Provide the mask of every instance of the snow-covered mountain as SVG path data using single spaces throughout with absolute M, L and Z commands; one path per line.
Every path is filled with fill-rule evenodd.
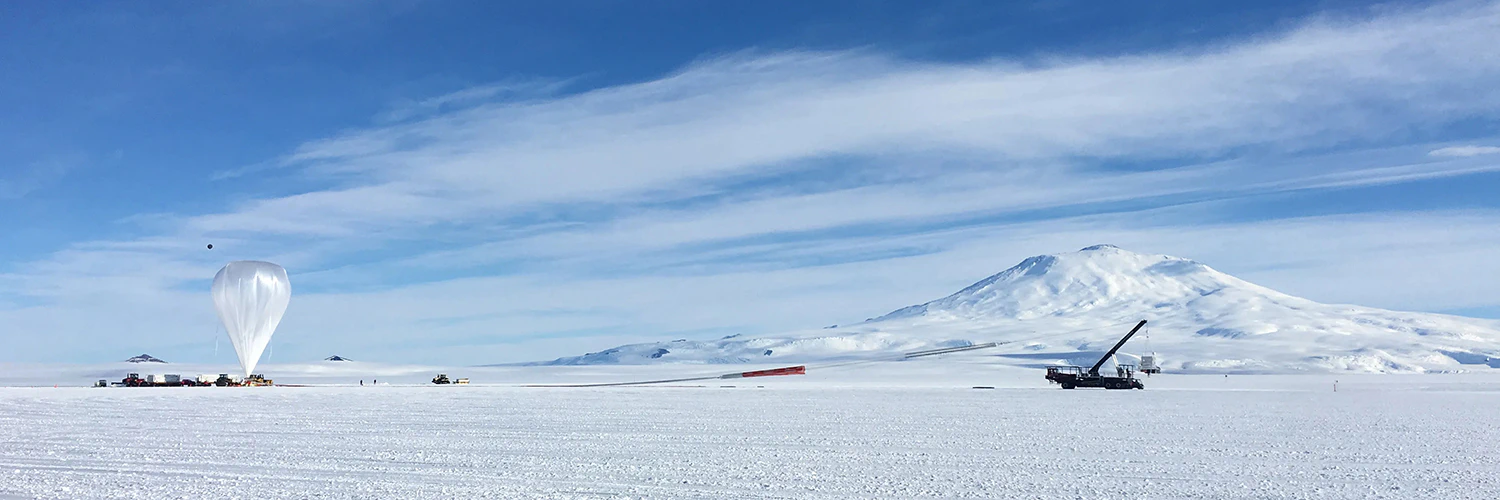
M 1282 293 L 1235 278 L 1194 261 L 1177 257 L 1136 253 L 1108 245 L 1096 245 L 1076 252 L 1033 257 L 942 299 L 907 307 L 857 325 L 751 338 L 734 336 L 708 341 L 680 340 L 623 346 L 581 356 L 558 359 L 544 364 L 591 364 L 799 362 L 895 353 L 910 350 L 985 342 L 1010 342 L 991 354 L 1020 365 L 1090 364 L 1139 319 L 1150 320 L 1148 330 L 1121 349 L 1127 359 L 1148 351 L 1157 352 L 1166 370 L 1184 372 L 1284 372 L 1345 370 L 1373 372 L 1423 372 L 1500 368 L 1500 322 L 1428 313 L 1397 312 L 1350 305 L 1327 305 Z

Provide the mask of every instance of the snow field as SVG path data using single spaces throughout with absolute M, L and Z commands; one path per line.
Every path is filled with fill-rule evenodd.
M 0 498 L 1036 498 L 1498 498 L 1500 484 L 1500 395 L 1494 376 L 1429 375 L 1355 377 L 1336 392 L 1317 376 L 1156 377 L 1147 391 L 1060 390 L 1044 386 L 996 389 L 820 386 L 808 378 L 794 384 L 737 382 L 704 386 L 577 389 L 504 387 L 367 387 L 147 389 L 0 388 Z

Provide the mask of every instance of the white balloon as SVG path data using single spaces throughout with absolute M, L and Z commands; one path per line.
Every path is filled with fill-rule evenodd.
M 246 377 L 251 374 L 280 322 L 289 303 L 291 292 L 289 280 L 285 269 L 275 264 L 257 261 L 236 261 L 228 264 L 217 273 L 212 285 L 212 295 L 219 316 L 237 353 Z

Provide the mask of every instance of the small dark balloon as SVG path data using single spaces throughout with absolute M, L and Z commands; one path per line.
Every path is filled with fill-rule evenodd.
M 215 247 L 211 244 L 208 244 L 207 247 L 207 249 L 212 249 Z

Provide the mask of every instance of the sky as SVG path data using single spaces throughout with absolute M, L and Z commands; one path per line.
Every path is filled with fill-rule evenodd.
M 1500 315 L 1500 4 L 1493 2 L 1102 2 L 1041 0 L 1032 2 L 486 2 L 25 2 L 0 4 L 0 287 L 0 362 L 107 362 L 146 352 L 172 362 L 235 362 L 207 292 L 215 271 L 231 260 L 269 260 L 289 269 L 295 297 L 263 363 L 310 361 L 333 355 L 382 362 L 478 364 L 542 360 L 642 341 L 766 333 L 854 322 L 947 295 L 1033 255 L 1065 252 L 1100 243 L 1194 259 L 1252 282 L 1320 302 L 1498 318 Z

